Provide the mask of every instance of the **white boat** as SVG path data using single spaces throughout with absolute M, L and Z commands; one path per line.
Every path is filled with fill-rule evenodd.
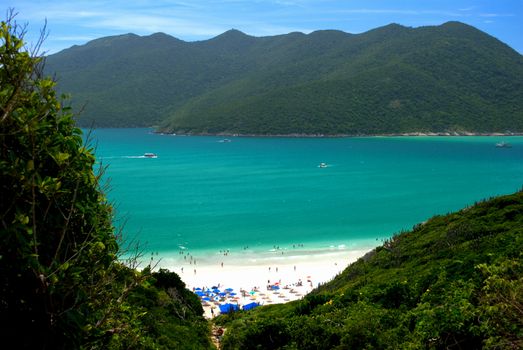
M 497 142 L 495 146 L 499 148 L 510 148 L 512 147 L 509 143 L 502 141 L 498 143 Z
M 329 166 L 325 163 L 323 162 L 319 164 L 318 167 L 321 168 L 326 168 Z
M 158 156 L 154 153 L 144 153 L 144 158 L 158 158 Z
M 227 143 L 232 141 L 229 139 L 223 139 L 218 141 L 220 143 Z

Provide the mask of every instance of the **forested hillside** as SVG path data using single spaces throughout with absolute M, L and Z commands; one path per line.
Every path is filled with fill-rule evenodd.
M 445 216 L 437 216 L 407 232 L 396 235 L 383 245 L 351 265 L 333 280 L 307 295 L 303 300 L 287 304 L 266 306 L 246 313 L 237 313 L 230 316 L 223 316 L 217 321 L 228 329 L 222 344 L 224 349 L 504 349 L 522 349 L 523 342 L 523 191 L 518 193 L 493 199 Z
M 375 134 L 413 132 L 523 132 L 523 57 L 500 41 L 470 26 L 457 22 L 449 22 L 440 26 L 411 28 L 393 24 L 356 35 L 335 31 L 318 31 L 307 35 L 298 33 L 268 37 L 252 37 L 233 29 L 207 41 L 185 42 L 160 33 L 145 37 L 130 34 L 99 39 L 82 46 L 75 46 L 47 58 L 47 72 L 57 74 L 59 90 L 71 93 L 75 108 L 86 107 L 79 119 L 80 125 L 113 126 L 159 126 L 162 131 L 181 133 L 277 134 Z

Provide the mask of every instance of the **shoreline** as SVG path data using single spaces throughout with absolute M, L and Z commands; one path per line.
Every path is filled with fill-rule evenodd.
M 369 137 L 462 137 L 471 136 L 500 137 L 523 136 L 523 132 L 512 132 L 508 133 L 498 132 L 483 132 L 455 131 L 449 132 L 416 132 L 394 133 L 372 134 L 305 134 L 301 133 L 279 134 L 230 133 L 228 132 L 212 133 L 197 132 L 183 133 L 169 132 L 154 130 L 153 134 L 177 136 L 204 136 L 227 137 L 248 137 L 271 138 L 346 138 Z
M 357 249 L 313 250 L 290 253 L 281 255 L 252 253 L 236 254 L 226 251 L 214 256 L 193 255 L 187 251 L 181 251 L 173 256 L 161 258 L 156 268 L 166 268 L 178 274 L 188 289 L 200 294 L 207 293 L 200 296 L 204 310 L 205 317 L 210 318 L 219 315 L 219 306 L 230 302 L 240 308 L 252 302 L 262 305 L 277 304 L 301 299 L 313 289 L 331 280 L 348 266 L 375 248 L 362 247 Z M 211 293 L 218 288 L 219 293 Z M 229 293 L 223 293 L 227 289 Z

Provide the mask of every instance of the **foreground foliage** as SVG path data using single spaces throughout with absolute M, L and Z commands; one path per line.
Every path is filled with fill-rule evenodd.
M 39 346 L 56 348 L 74 347 L 90 338 L 95 333 L 107 331 L 107 314 L 112 306 L 104 305 L 113 292 L 111 285 L 113 279 L 118 247 L 111 222 L 112 211 L 99 187 L 98 177 L 93 173 L 94 157 L 83 145 L 79 129 L 75 128 L 71 114 L 61 106 L 55 95 L 53 81 L 40 77 L 39 60 L 23 48 L 23 42 L 16 34 L 22 34 L 20 27 L 12 27 L 10 22 L 1 22 L 0 71 L 1 90 L 0 95 L 1 120 L 0 129 L 0 182 L 2 197 L 0 208 L 1 223 L 0 240 L 1 301 L 0 305 L 1 327 L 6 336 L 12 337 L 24 347 Z M 22 330 L 31 336 L 18 338 Z
M 201 306 L 195 296 L 187 290 L 177 275 L 164 271 L 153 273 L 146 269 L 142 273 L 129 267 L 119 260 L 119 246 L 112 223 L 113 211 L 100 186 L 100 175 L 94 173 L 95 158 L 92 151 L 84 145 L 80 129 L 76 128 L 71 114 L 56 97 L 53 80 L 41 76 L 41 59 L 24 47 L 23 39 L 24 29 L 16 24 L 11 13 L 8 19 L 0 25 L 0 222 L 0 335 L 3 343 L 22 349 L 190 349 L 210 347 L 208 324 L 203 318 Z
M 493 199 L 445 216 L 437 216 L 407 232 L 400 234 L 347 268 L 331 282 L 324 285 L 300 301 L 284 305 L 267 306 L 250 312 L 221 318 L 217 321 L 229 328 L 223 341 L 224 349 L 471 349 L 521 349 L 523 343 L 523 191 L 518 193 Z

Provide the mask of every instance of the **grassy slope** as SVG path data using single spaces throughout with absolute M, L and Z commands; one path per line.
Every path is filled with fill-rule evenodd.
M 224 348 L 261 349 L 277 348 L 298 349 L 361 349 L 434 348 L 473 349 L 482 347 L 508 349 L 523 346 L 523 315 L 522 311 L 523 289 L 523 192 L 496 198 L 445 216 L 437 216 L 407 232 L 401 234 L 350 266 L 332 281 L 320 287 L 301 301 L 282 305 L 267 306 L 248 313 L 241 313 L 218 320 L 229 328 L 224 342 Z

